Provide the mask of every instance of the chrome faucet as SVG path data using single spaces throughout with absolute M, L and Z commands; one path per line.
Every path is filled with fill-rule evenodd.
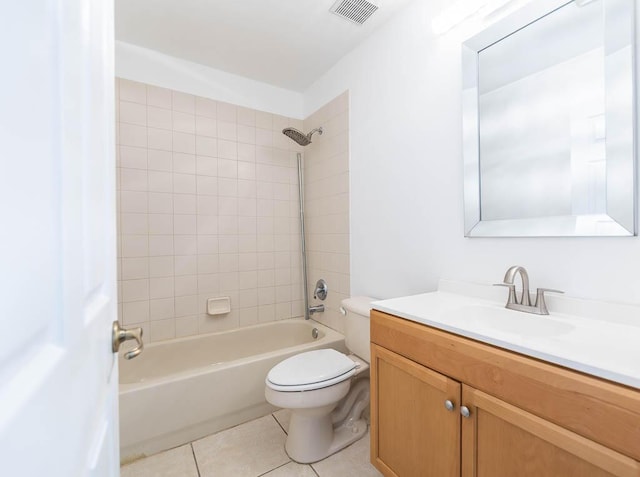
M 534 314 L 545 315 L 549 315 L 545 300 L 544 292 L 565 293 L 558 290 L 543 288 L 537 288 L 535 303 L 531 306 L 531 301 L 529 287 L 529 279 L 527 271 L 524 267 L 515 265 L 509 268 L 506 272 L 502 283 L 495 286 L 506 286 L 509 290 L 508 300 L 505 308 Z M 514 281 L 518 273 L 520 274 L 522 283 L 522 293 L 519 301 L 517 298 Z
M 321 305 L 311 306 L 309 308 L 309 312 L 312 316 L 315 313 L 324 312 L 324 304 L 319 304 Z

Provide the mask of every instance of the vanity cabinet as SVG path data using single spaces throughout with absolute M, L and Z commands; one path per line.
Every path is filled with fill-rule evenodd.
M 373 310 L 371 316 L 371 461 L 386 476 L 409 477 L 640 477 L 640 392 L 636 390 Z

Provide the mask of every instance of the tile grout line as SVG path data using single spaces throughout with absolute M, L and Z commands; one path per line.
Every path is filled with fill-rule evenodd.
M 288 436 L 288 433 L 281 424 L 276 417 L 275 414 L 272 413 L 271 415 L 278 425 L 283 431 L 285 434 L 286 435 Z
M 268 474 L 273 471 L 285 466 L 294 461 L 290 460 L 289 461 L 283 464 L 273 468 L 263 473 L 258 475 L 257 477 L 262 477 Z
M 199 469 L 197 458 L 195 454 L 195 451 L 193 447 L 193 442 L 190 442 L 189 444 L 191 449 L 195 464 L 197 473 L 197 477 L 201 477 L 201 475 Z
M 314 474 L 318 477 L 320 477 L 319 473 L 316 470 L 311 463 L 310 465 L 309 463 L 309 466 Z

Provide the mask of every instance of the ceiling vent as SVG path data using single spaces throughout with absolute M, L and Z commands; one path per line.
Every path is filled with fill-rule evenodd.
M 330 9 L 331 12 L 353 22 L 361 25 L 378 9 L 378 5 L 366 0 L 337 0 Z

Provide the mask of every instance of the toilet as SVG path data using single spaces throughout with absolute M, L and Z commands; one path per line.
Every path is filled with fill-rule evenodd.
M 362 415 L 369 402 L 369 384 L 368 373 L 370 357 L 370 340 L 369 313 L 373 299 L 368 297 L 353 297 L 342 301 L 341 311 L 345 316 L 345 344 L 351 354 L 347 355 L 333 349 L 321 349 L 302 353 L 286 359 L 272 368 L 266 378 L 265 397 L 270 404 L 292 410 L 285 447 L 290 459 L 300 463 L 313 463 L 325 458 L 361 438 L 367 432 L 367 424 Z

